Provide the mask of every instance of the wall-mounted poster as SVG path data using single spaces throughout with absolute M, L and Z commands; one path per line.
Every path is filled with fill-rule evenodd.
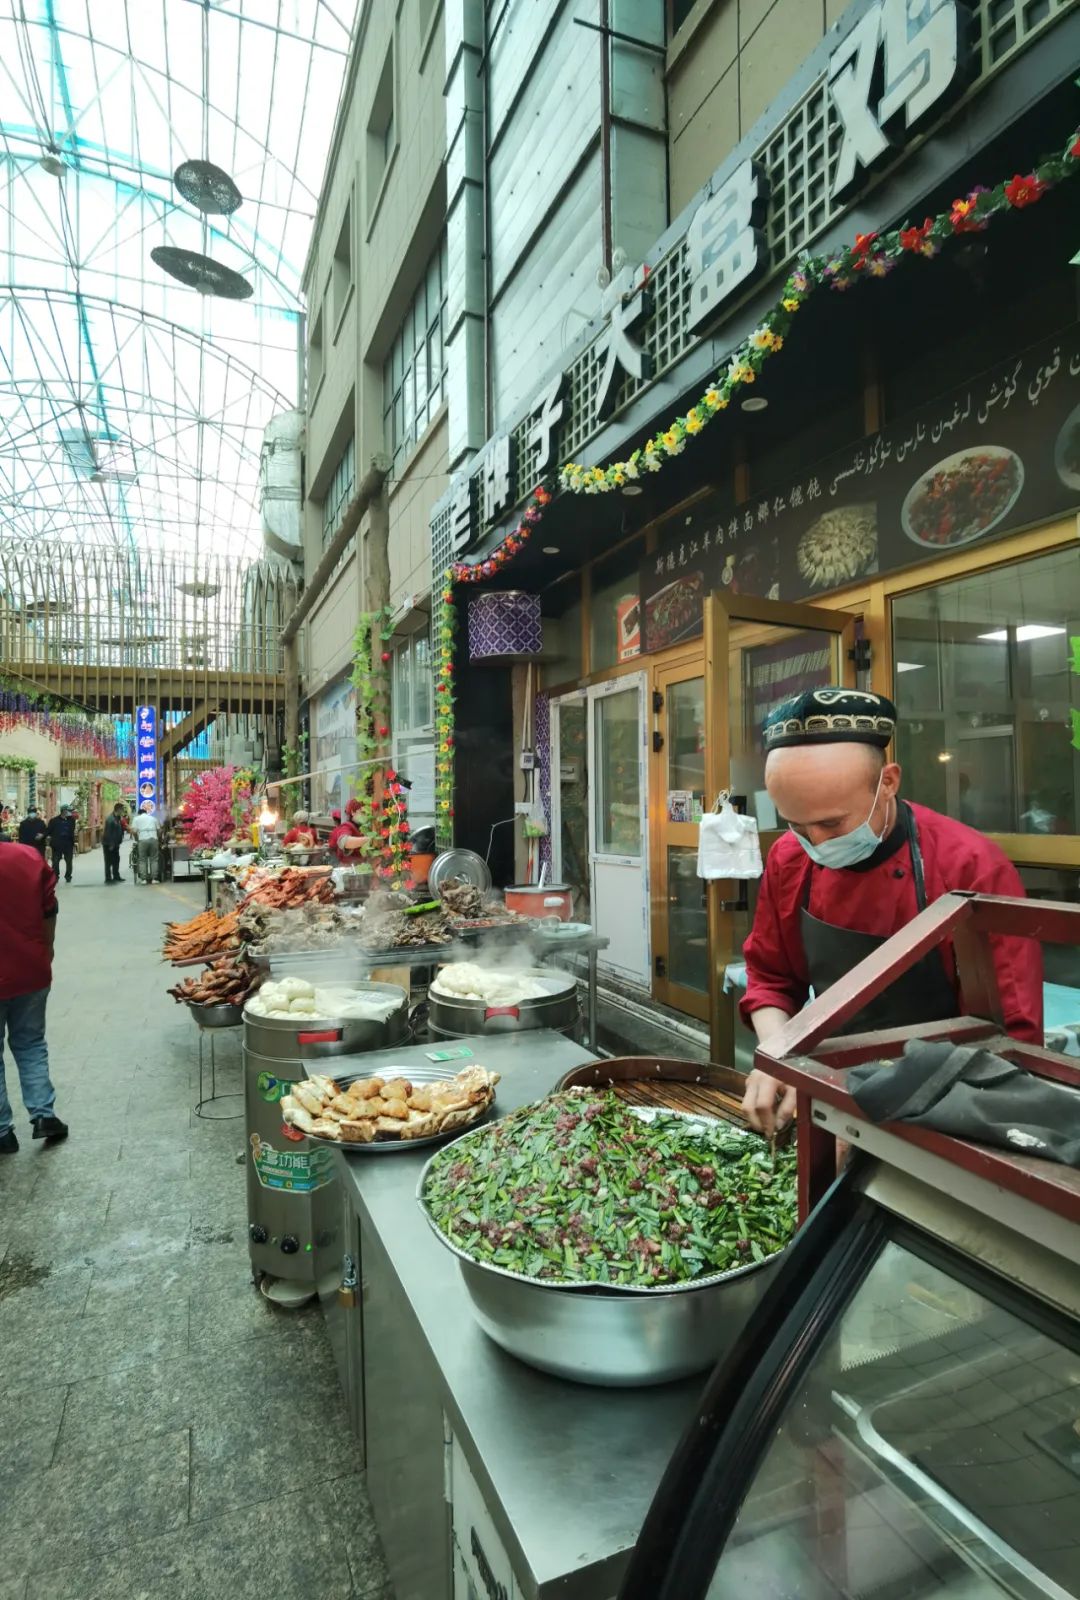
M 641 564 L 643 650 L 654 652 L 701 633 L 704 595 L 717 588 L 764 598 L 810 600 L 875 573 L 893 571 L 1060 516 L 1080 506 L 1080 324 L 1073 324 L 1056 336 L 1013 357 L 871 437 L 859 440 L 789 482 L 757 494 L 741 506 L 715 504 L 706 519 L 675 532 Z
M 348 678 L 342 678 L 322 691 L 315 702 L 314 753 L 312 788 L 313 809 L 322 814 L 342 807 L 356 785 L 358 771 L 356 767 L 356 690 Z

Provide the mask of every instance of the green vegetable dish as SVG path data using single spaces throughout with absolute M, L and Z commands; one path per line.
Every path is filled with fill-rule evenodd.
M 626 1286 L 637 1289 L 682 1284 L 765 1260 L 787 1244 L 796 1227 L 796 1158 L 793 1146 L 773 1153 L 765 1140 L 723 1121 L 707 1124 L 660 1112 L 644 1119 L 609 1091 L 570 1090 L 523 1109 L 441 1150 L 430 1165 L 421 1196 L 430 1218 L 448 1242 L 479 1263 L 555 1284 Z

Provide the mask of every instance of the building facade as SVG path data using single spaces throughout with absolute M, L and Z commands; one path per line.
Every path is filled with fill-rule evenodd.
M 1075 270 L 1065 247 L 1080 19 L 1076 5 L 945 1 L 913 11 L 898 0 L 857 0 L 840 14 L 820 5 L 670 5 L 662 58 L 641 21 L 598 6 L 595 25 L 609 28 L 603 108 L 615 127 L 620 50 L 660 67 L 670 221 L 643 252 L 616 254 L 617 178 L 591 228 L 601 254 L 588 291 L 574 250 L 520 291 L 535 310 L 530 392 L 498 379 L 498 331 L 488 365 L 490 432 L 432 511 L 433 569 L 449 572 L 456 633 L 445 808 L 457 841 L 484 850 L 492 827 L 517 804 L 520 725 L 535 728 L 540 799 L 551 828 L 535 855 L 575 888 L 579 910 L 610 942 L 602 961 L 623 1008 L 666 1018 L 684 1042 L 696 1024 L 720 1060 L 746 1051 L 735 1021 L 742 943 L 754 910 L 754 885 L 704 885 L 696 873 L 698 818 L 726 788 L 756 817 L 767 849 L 778 823 L 766 805 L 758 733 L 769 706 L 796 687 L 841 678 L 892 693 L 901 708 L 908 794 L 993 834 L 1018 864 L 1032 893 L 1074 898 L 1080 854 L 1075 731 L 1080 711 L 1071 659 L 1080 576 L 1072 549 L 1080 484 L 1069 455 L 1079 397 Z M 540 602 L 544 640 L 537 656 L 524 645 L 505 681 L 537 665 L 542 689 L 532 713 L 502 708 L 505 783 L 477 791 L 470 751 L 491 735 L 490 661 L 475 651 L 472 609 L 498 591 Z M 553 340 L 540 308 L 580 287 L 581 326 L 564 317 Z M 530 90 L 549 105 L 562 82 L 535 48 Z M 558 238 L 574 187 L 566 182 L 537 225 Z M 547 48 L 582 21 L 552 7 Z M 638 144 L 642 189 L 651 193 L 648 146 Z M 502 27 L 536 25 L 511 4 Z M 1070 1004 L 1078 975 L 1054 969 Z M 542 506 L 529 496 L 542 477 L 554 498 Z

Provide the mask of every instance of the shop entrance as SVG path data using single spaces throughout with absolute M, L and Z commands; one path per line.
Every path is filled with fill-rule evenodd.
M 737 809 L 756 818 L 763 857 L 779 835 L 780 823 L 766 793 L 761 733 L 765 718 L 777 704 L 802 690 L 831 683 L 855 686 L 853 651 L 856 619 L 852 613 L 807 605 L 761 600 L 719 591 L 710 596 L 705 605 L 705 715 L 710 737 L 706 768 L 709 805 L 726 789 Z M 752 923 L 757 887 L 754 883 L 716 881 L 708 884 L 708 906 L 711 1049 L 712 1060 L 749 1066 L 753 1041 L 744 1038 L 742 1051 L 736 1049 L 737 1002 L 746 982 L 741 950 Z
M 650 815 L 653 871 L 652 914 L 653 990 L 654 998 L 705 1022 L 709 1013 L 708 917 L 704 882 L 696 875 L 700 814 L 712 803 L 706 788 L 706 698 L 701 649 L 697 649 L 691 659 L 655 669 L 652 678 L 652 752 L 650 758 Z
M 611 941 L 600 962 L 621 976 L 643 985 L 649 982 L 648 877 L 646 818 L 645 702 L 646 678 L 644 673 L 619 677 L 591 687 L 586 692 L 587 718 L 589 849 L 592 921 L 597 934 Z

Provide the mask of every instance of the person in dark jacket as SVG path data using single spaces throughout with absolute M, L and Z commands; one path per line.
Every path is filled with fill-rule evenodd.
M 62 860 L 65 866 L 64 881 L 71 883 L 77 821 L 68 804 L 62 804 L 58 814 L 51 819 L 47 828 L 49 846 L 51 851 L 53 869 L 58 881 L 60 876 L 60 864 Z
M 129 831 L 126 817 L 122 805 L 118 802 L 104 824 L 102 842 L 105 871 L 105 884 L 124 881 L 119 869 L 120 865 L 120 853 L 124 835 Z
M 35 806 L 31 805 L 28 809 L 26 816 L 19 825 L 18 834 L 18 843 L 31 845 L 45 855 L 45 843 L 48 832 L 47 825 Z

